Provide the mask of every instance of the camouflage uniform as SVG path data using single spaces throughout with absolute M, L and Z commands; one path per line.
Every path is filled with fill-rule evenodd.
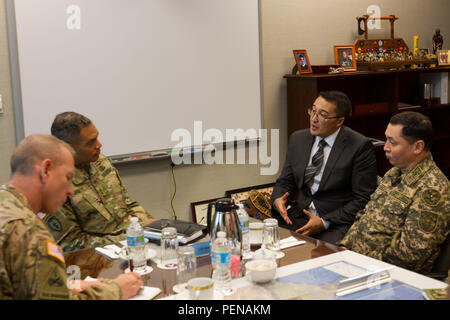
M 66 267 L 61 249 L 54 242 L 53 238 L 46 227 L 33 211 L 24 195 L 10 185 L 0 186 L 0 299 L 114 299 L 120 299 L 122 294 L 121 290 L 118 284 L 110 280 L 105 282 L 101 285 L 94 285 L 79 293 L 74 293 L 68 289 Z
M 72 181 L 74 193 L 55 215 L 47 215 L 44 220 L 59 245 L 66 251 L 90 247 L 100 246 L 126 239 L 125 233 L 129 223 L 129 216 L 137 216 L 141 224 L 146 225 L 152 220 L 152 216 L 148 213 L 135 201 L 131 200 L 117 170 L 105 156 L 101 155 L 99 159 L 84 168 L 75 167 L 75 174 Z
M 441 245 L 445 240 L 450 230 L 450 199 L 449 181 L 436 165 L 430 154 L 406 174 L 402 175 L 400 169 L 394 167 L 387 172 L 365 208 L 358 213 L 356 220 L 340 244 L 356 252 L 417 272 L 425 272 L 430 270 L 439 253 Z

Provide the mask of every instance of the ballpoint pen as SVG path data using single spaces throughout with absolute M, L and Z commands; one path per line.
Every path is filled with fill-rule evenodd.
M 129 266 L 130 272 L 133 272 L 134 267 L 133 264 L 133 260 L 131 259 L 129 259 Z

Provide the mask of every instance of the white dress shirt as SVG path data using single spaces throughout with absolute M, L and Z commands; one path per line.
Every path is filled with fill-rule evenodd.
M 337 131 L 323 139 L 328 143 L 323 149 L 324 155 L 323 163 L 320 171 L 317 175 L 313 177 L 313 184 L 311 187 L 311 194 L 315 194 L 319 187 L 328 158 L 337 136 L 341 128 L 340 127 Z M 319 147 L 319 143 L 322 137 L 316 136 L 315 140 L 312 147 L 310 156 L 308 166 L 311 165 L 313 156 L 317 151 Z M 308 209 L 309 211 L 316 216 L 319 216 L 313 202 L 312 201 Z M 329 229 L 330 222 L 326 220 L 322 219 L 325 229 Z

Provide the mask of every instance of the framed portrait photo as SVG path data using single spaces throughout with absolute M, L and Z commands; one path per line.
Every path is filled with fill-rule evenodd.
M 438 65 L 441 66 L 446 66 L 450 65 L 449 59 L 450 51 L 450 50 L 439 50 L 437 51 L 437 55 Z
M 300 74 L 303 74 L 312 73 L 312 69 L 309 60 L 306 50 L 301 49 L 303 50 L 293 50 L 293 52 L 296 62 L 297 67 Z
M 215 198 L 213 199 L 200 201 L 191 203 L 191 207 L 193 222 L 194 222 L 201 225 L 207 225 L 207 212 L 209 203 L 214 202 L 221 198 Z M 213 205 L 212 210 L 212 215 L 214 212 L 215 208 Z
M 357 70 L 356 61 L 356 54 L 355 47 L 352 45 L 335 45 L 334 48 L 334 52 L 335 64 L 340 66 L 344 68 L 344 71 L 355 71 Z

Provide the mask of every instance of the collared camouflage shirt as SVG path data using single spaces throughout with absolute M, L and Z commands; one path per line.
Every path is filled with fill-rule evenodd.
M 149 224 L 153 218 L 135 201 L 131 200 L 117 170 L 105 156 L 101 155 L 99 159 L 84 168 L 75 167 L 75 173 L 72 181 L 74 193 L 55 215 L 47 215 L 44 220 L 59 245 L 66 251 L 90 247 L 100 246 L 126 239 L 126 230 L 129 224 L 129 217 L 134 216 L 138 217 L 141 225 Z
M 450 231 L 450 196 L 449 181 L 436 165 L 431 154 L 404 175 L 398 168 L 391 168 L 385 175 L 365 208 L 357 215 L 356 220 L 340 244 L 353 251 L 417 272 L 429 272 L 440 251 L 440 247 Z
M 121 290 L 118 284 L 112 281 L 107 281 L 100 285 L 94 285 L 79 293 L 74 293 L 67 287 L 67 275 L 63 252 L 54 240 L 47 228 L 32 210 L 25 196 L 11 185 L 2 185 L 0 189 L 0 299 L 46 299 L 50 300 L 57 299 L 121 299 Z

